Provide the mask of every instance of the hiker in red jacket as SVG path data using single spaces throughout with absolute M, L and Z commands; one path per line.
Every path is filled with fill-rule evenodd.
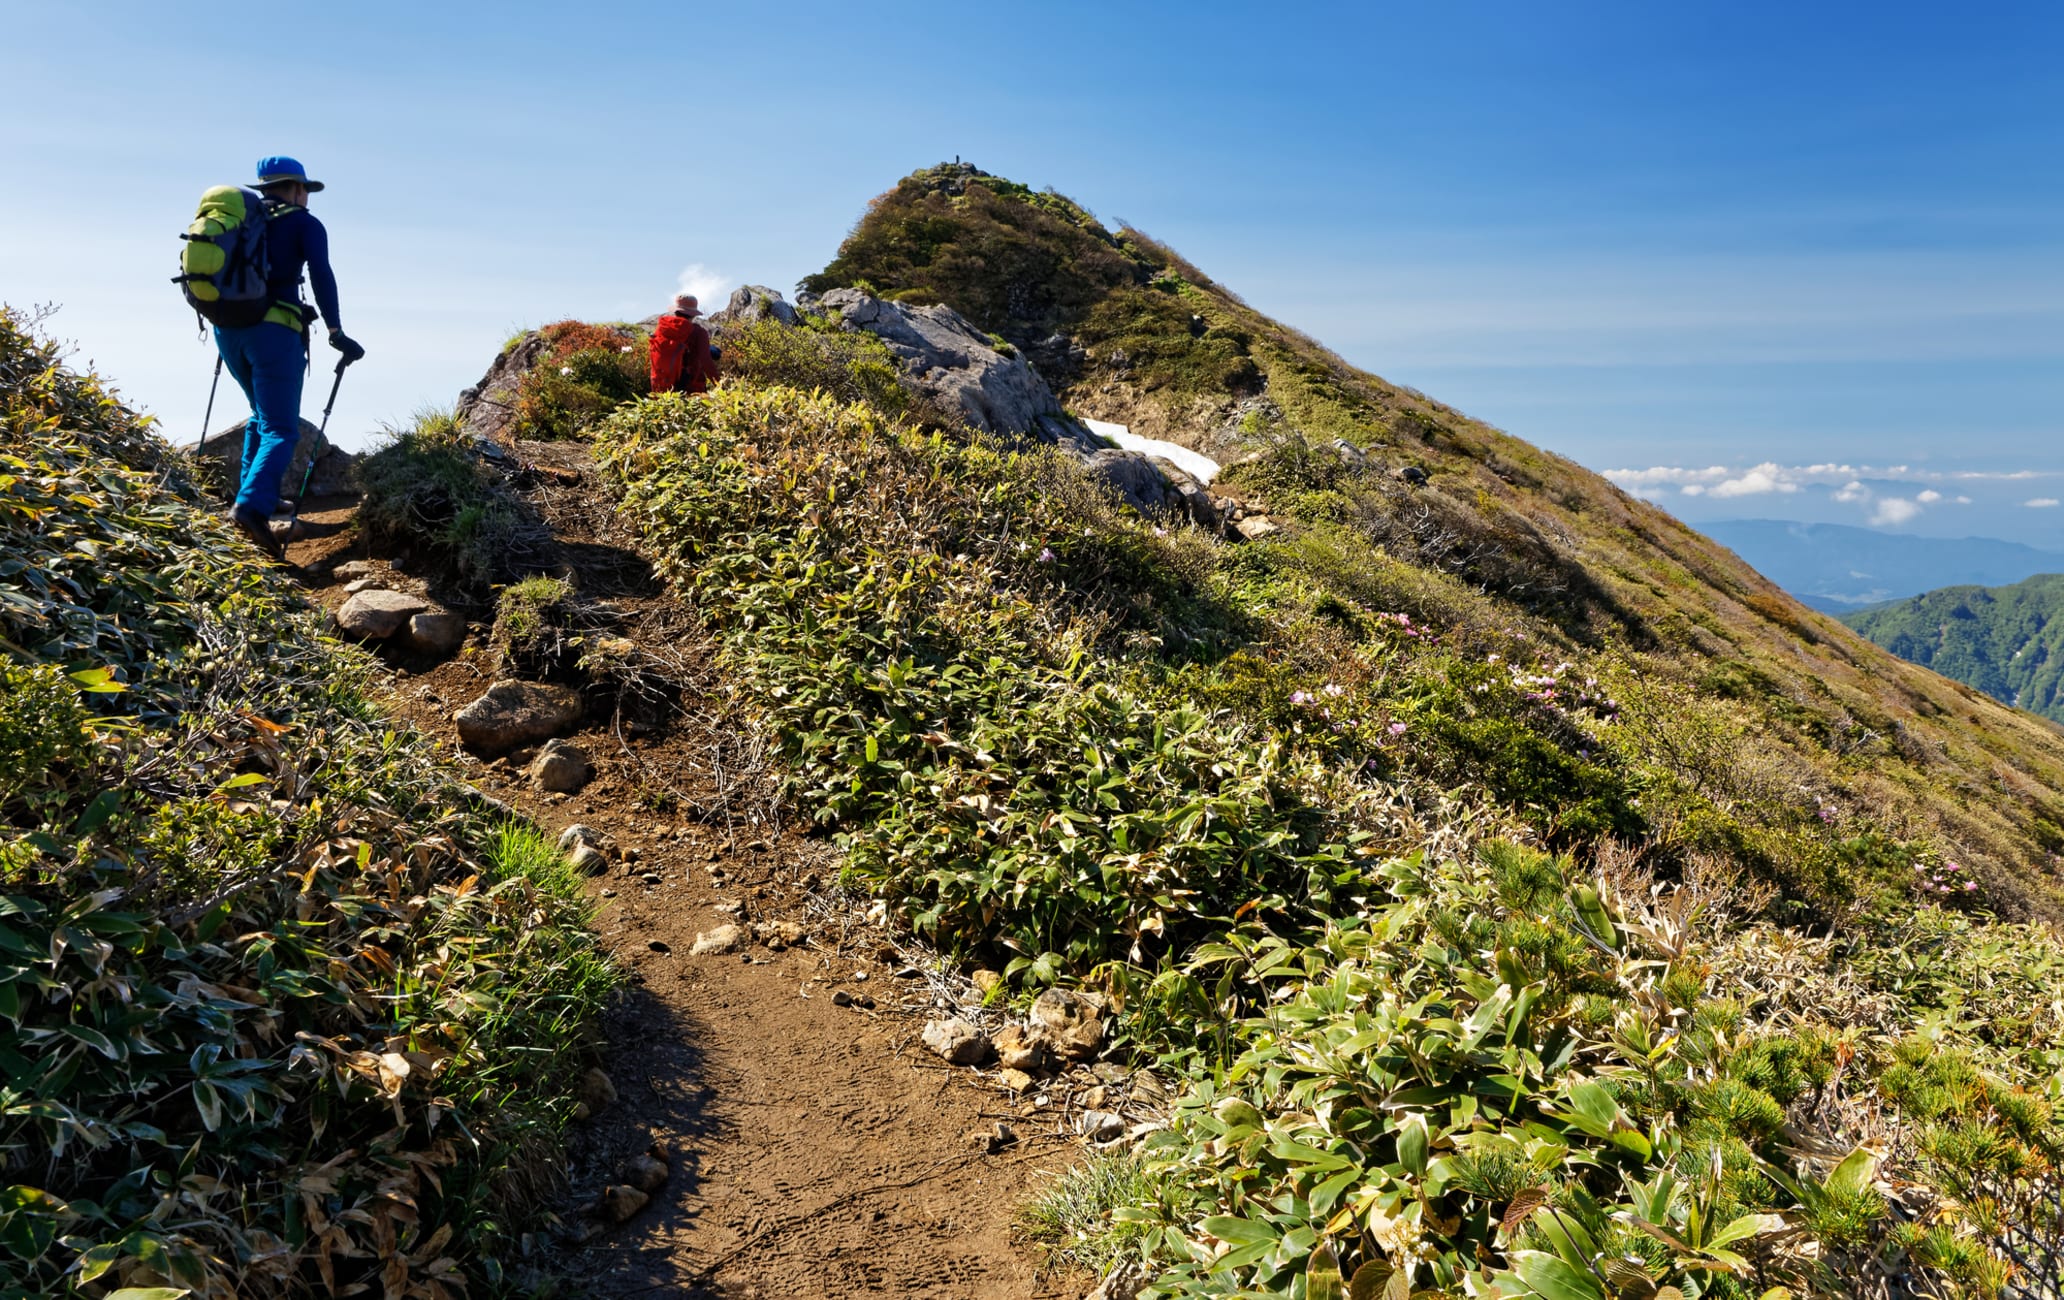
M 650 391 L 656 394 L 671 391 L 680 391 L 692 394 L 704 393 L 717 376 L 709 333 L 695 318 L 700 315 L 698 300 L 694 295 L 682 294 L 675 297 L 675 310 L 659 318 L 650 342 Z

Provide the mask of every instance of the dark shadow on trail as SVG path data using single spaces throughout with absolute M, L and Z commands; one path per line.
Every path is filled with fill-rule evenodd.
M 667 1161 L 671 1175 L 643 1209 L 621 1225 L 603 1221 L 585 1246 L 569 1244 L 557 1262 L 577 1294 L 589 1296 L 693 1295 L 699 1261 L 684 1259 L 677 1241 L 693 1227 L 710 1151 L 735 1135 L 717 1113 L 717 1088 L 709 1078 L 698 1026 L 647 988 L 640 978 L 605 1015 L 603 1029 L 611 1045 L 603 1066 L 617 1089 L 618 1100 L 586 1124 L 576 1126 L 568 1142 L 568 1192 L 560 1213 L 572 1230 L 592 1221 L 587 1213 L 626 1162 L 651 1150 Z

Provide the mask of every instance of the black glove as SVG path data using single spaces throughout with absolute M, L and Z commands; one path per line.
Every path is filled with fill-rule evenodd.
M 333 330 L 328 333 L 328 340 L 331 347 L 344 355 L 345 364 L 355 363 L 366 355 L 365 349 L 359 344 L 341 331 Z

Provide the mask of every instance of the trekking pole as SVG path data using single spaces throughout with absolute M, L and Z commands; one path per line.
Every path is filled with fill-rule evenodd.
M 212 419 L 212 409 L 224 363 L 221 355 L 218 351 L 203 423 L 203 428 L 194 448 L 194 452 L 198 453 L 207 438 Z
M 340 359 L 336 368 L 332 388 L 323 411 L 318 431 L 318 438 L 306 468 L 300 490 L 294 500 L 289 519 L 289 537 L 297 521 L 300 506 L 310 484 L 316 463 L 322 456 L 326 447 L 326 428 L 338 394 L 345 371 L 351 363 L 350 358 Z

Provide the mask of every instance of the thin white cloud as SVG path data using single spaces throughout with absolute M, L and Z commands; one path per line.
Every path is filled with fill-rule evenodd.
M 1878 500 L 1870 518 L 1871 525 L 1876 527 L 1895 526 L 1909 522 L 1923 512 L 1923 508 L 1913 500 L 1895 497 Z
M 2023 506 L 2027 508 L 2053 508 L 2060 505 L 2060 500 L 2056 498 L 2034 498 L 2023 502 Z
M 1710 492 L 1714 497 L 1728 498 L 1776 493 L 1785 494 L 1797 492 L 1801 485 L 1789 470 L 1771 463 L 1765 463 L 1749 470 L 1738 477 L 1726 479 L 1713 487 Z
M 685 266 L 678 276 L 678 292 L 694 295 L 705 312 L 715 309 L 733 286 L 733 281 L 722 273 L 698 262 Z
M 1645 469 L 1628 468 L 1605 471 L 1605 477 L 1627 490 L 1668 485 L 1701 484 L 1720 481 L 1732 473 L 1726 466 L 1715 466 L 1702 469 L 1693 468 L 1656 466 Z
M 1915 495 L 1915 500 L 1924 504 L 1933 504 L 1942 500 L 1944 495 L 1933 489 L 1925 489 Z
M 1833 494 L 1833 499 L 1838 502 L 1847 503 L 1856 503 L 1866 501 L 1873 495 L 1871 490 L 1859 481 L 1852 479 Z
M 1961 494 L 1954 498 L 1954 503 L 1962 505 L 1968 505 L 1973 503 L 1973 499 L 1970 496 Z

